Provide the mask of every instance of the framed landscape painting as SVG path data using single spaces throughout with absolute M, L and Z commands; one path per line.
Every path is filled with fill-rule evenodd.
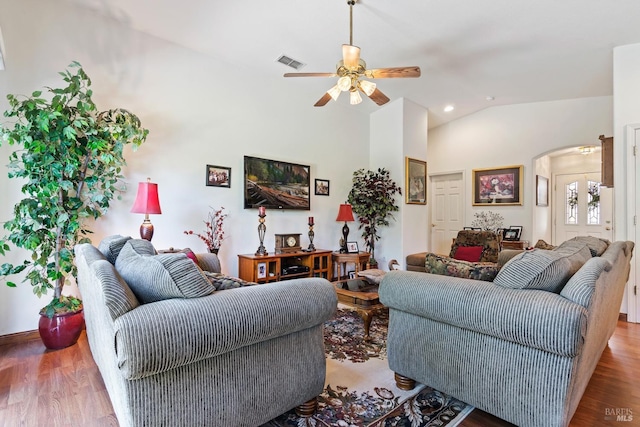
M 474 169 L 472 173 L 473 197 L 473 206 L 506 205 L 522 205 L 523 183 L 523 165 L 484 169 Z

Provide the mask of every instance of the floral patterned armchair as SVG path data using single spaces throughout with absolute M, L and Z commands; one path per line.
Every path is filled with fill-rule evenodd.
M 452 245 L 449 257 L 431 253 L 427 253 L 425 259 L 425 271 L 429 273 L 489 281 L 493 281 L 499 269 L 498 261 L 500 250 L 500 236 L 492 231 L 460 230 Z

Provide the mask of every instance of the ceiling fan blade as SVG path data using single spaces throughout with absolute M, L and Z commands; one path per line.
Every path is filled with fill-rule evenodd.
M 332 73 L 286 73 L 285 72 L 284 77 L 336 77 L 337 75 L 338 74 Z
M 342 45 L 343 55 L 343 62 L 344 66 L 350 69 L 354 69 L 359 66 L 360 54 L 360 48 L 356 46 L 344 44 Z
M 329 100 L 333 99 L 332 98 L 329 93 L 325 93 L 314 105 L 314 107 L 321 107 L 327 104 Z
M 368 97 L 372 100 L 378 105 L 380 106 L 385 104 L 391 100 L 383 93 L 378 89 L 376 88 L 372 94 Z
M 410 66 L 408 67 L 401 67 L 383 68 L 368 70 L 366 71 L 365 75 L 370 78 L 401 78 L 416 77 L 420 77 L 421 73 L 419 66 Z

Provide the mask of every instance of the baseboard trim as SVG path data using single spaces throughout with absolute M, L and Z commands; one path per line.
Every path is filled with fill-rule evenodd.
M 618 319 L 619 321 L 628 322 L 628 317 L 626 313 L 619 313 L 619 317 Z
M 33 340 L 39 340 L 40 338 L 38 330 L 33 330 L 31 331 L 26 331 L 12 334 L 4 335 L 0 336 L 0 346 L 9 345 L 14 345 L 22 343 Z

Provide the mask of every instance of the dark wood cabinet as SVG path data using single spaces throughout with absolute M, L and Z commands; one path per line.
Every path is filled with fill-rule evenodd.
M 600 138 L 602 146 L 601 169 L 601 186 L 612 188 L 614 185 L 614 170 L 613 147 L 613 137 L 605 137 L 604 135 L 600 135 L 599 140 Z

